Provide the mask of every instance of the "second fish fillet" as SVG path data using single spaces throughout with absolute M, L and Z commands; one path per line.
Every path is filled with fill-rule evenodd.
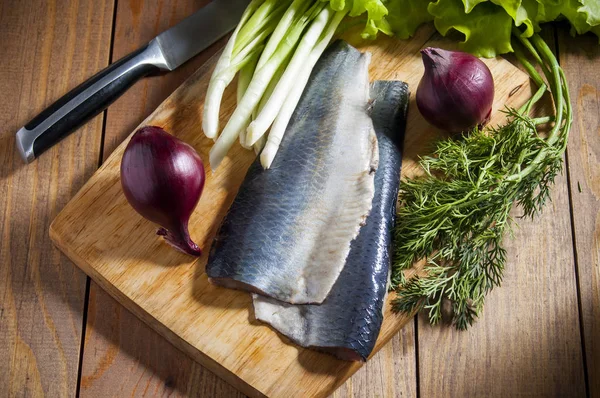
M 373 350 L 383 321 L 383 310 L 389 277 L 392 235 L 396 211 L 402 159 L 401 153 L 404 137 L 409 96 L 408 87 L 405 83 L 397 81 L 377 81 L 372 84 L 371 94 L 373 101 L 372 117 L 379 143 L 380 163 L 375 178 L 375 193 L 372 210 L 358 236 L 351 244 L 351 250 L 341 274 L 325 301 L 318 305 L 292 305 L 258 295 L 252 295 L 256 319 L 266 322 L 301 346 L 327 352 L 345 360 L 365 361 Z
M 206 268 L 206 272 L 211 282 L 222 286 L 247 290 L 293 304 L 320 303 L 325 299 L 343 268 L 352 242 L 369 213 L 374 193 L 374 176 L 378 161 L 378 148 L 372 122 L 368 113 L 369 97 L 368 67 L 370 56 L 362 53 L 346 43 L 339 41 L 329 47 L 318 62 L 287 129 L 278 152 L 269 170 L 263 170 L 258 159 L 251 167 L 213 243 Z

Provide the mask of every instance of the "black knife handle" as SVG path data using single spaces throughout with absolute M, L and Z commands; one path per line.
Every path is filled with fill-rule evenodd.
M 153 41 L 150 44 L 132 53 L 107 67 L 71 91 L 51 105 L 18 131 L 16 136 L 17 146 L 23 160 L 27 163 L 31 162 L 43 152 L 53 146 L 70 133 L 101 112 L 120 96 L 138 80 L 147 75 L 168 69 L 159 48 Z

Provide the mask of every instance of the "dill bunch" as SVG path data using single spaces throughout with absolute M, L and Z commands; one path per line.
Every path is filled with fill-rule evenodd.
M 433 325 L 441 320 L 444 301 L 449 300 L 452 308 L 452 323 L 460 330 L 466 329 L 482 311 L 486 294 L 501 283 L 506 261 L 506 252 L 502 245 L 505 234 L 513 221 L 509 214 L 515 204 L 522 209 L 524 217 L 533 217 L 540 212 L 550 197 L 550 191 L 555 178 L 561 171 L 572 117 L 568 91 L 562 70 L 552 52 L 537 34 L 530 40 L 522 38 L 516 31 L 515 35 L 540 65 L 548 82 L 556 111 L 556 116 L 533 118 L 529 115 L 534 104 L 548 91 L 543 79 L 519 49 L 515 49 L 517 57 L 539 89 L 521 109 L 507 109 L 508 123 L 498 128 L 478 129 L 458 139 L 449 139 L 438 142 L 434 154 L 421 159 L 420 163 L 425 172 L 423 177 L 403 180 L 401 188 L 395 233 L 395 252 L 392 268 L 392 287 L 396 289 L 397 295 L 392 304 L 395 311 L 411 313 L 415 311 L 426 310 Z M 425 274 L 406 280 L 404 272 L 420 259 L 426 259 Z M 540 135 L 538 127 L 549 122 L 555 123 L 547 136 Z

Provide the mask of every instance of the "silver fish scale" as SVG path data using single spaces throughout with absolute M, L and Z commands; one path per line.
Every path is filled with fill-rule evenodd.
M 367 111 L 368 103 L 368 56 L 342 42 L 331 46 L 317 64 L 284 136 L 278 153 L 269 170 L 263 170 L 258 160 L 251 166 L 241 187 L 213 242 L 206 269 L 208 276 L 213 283 L 260 293 L 291 303 L 320 303 L 325 299 L 343 267 L 352 242 L 370 210 L 374 189 L 374 172 L 377 160 L 377 145 L 372 123 Z
M 344 268 L 326 300 L 321 305 L 292 305 L 254 294 L 255 318 L 268 323 L 300 345 L 325 351 L 347 360 L 366 360 L 374 348 L 383 320 L 383 309 L 388 284 L 393 226 L 400 178 L 401 160 L 401 151 L 404 135 L 409 95 L 407 84 L 400 82 L 388 82 L 378 81 L 373 84 L 370 95 L 374 101 L 372 117 L 378 139 L 380 163 L 375 176 L 375 193 L 372 210 L 358 236 L 353 242 Z

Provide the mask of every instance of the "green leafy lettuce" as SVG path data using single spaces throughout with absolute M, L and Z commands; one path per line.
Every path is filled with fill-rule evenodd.
M 409 0 L 391 0 L 386 3 L 389 13 L 385 19 L 389 23 L 390 31 L 401 39 L 406 39 L 412 36 L 417 28 L 422 24 L 434 20 L 434 16 L 428 12 L 429 1 L 425 0 L 421 1 Z
M 387 35 L 394 35 L 403 39 L 411 37 L 419 26 L 426 22 L 433 21 L 437 30 L 444 35 L 456 30 L 465 37 L 460 48 L 479 56 L 490 57 L 512 51 L 510 40 L 512 27 L 516 25 L 521 31 L 523 37 L 530 37 L 541 28 L 539 24 L 565 18 L 570 22 L 572 35 L 593 32 L 600 37 L 600 0 L 322 0 L 330 2 L 332 8 L 339 10 L 350 7 L 350 16 L 366 16 L 365 27 L 362 34 L 363 38 L 374 38 L 381 32 Z
M 474 7 L 480 3 L 488 1 L 489 0 L 463 0 L 465 11 L 465 13 L 470 13 L 473 9 Z
M 444 36 L 452 29 L 464 34 L 465 40 L 460 44 L 461 49 L 477 56 L 492 57 L 499 53 L 513 52 L 510 42 L 511 32 L 513 22 L 510 16 L 501 8 L 489 2 L 482 2 L 475 7 L 467 14 L 460 0 L 439 0 L 429 5 L 428 10 L 435 17 L 434 21 L 436 29 Z
M 356 17 L 366 13 L 367 15 L 367 20 L 365 28 L 362 34 L 363 38 L 375 38 L 380 31 L 387 35 L 391 35 L 394 33 L 389 29 L 389 25 L 385 19 L 389 12 L 388 9 L 382 0 L 330 0 L 330 4 L 333 9 L 339 11 L 344 9 L 349 6 L 350 8 L 349 16 Z
M 600 25 L 600 1 L 596 0 L 579 0 L 582 6 L 578 8 L 578 11 L 586 15 L 586 21 L 591 27 Z

